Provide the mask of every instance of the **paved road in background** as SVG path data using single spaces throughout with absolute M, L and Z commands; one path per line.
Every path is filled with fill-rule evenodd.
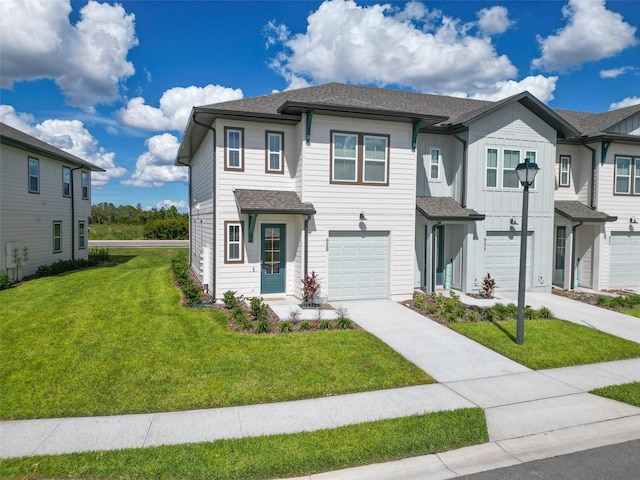
M 542 460 L 525 463 L 518 465 L 457 478 L 456 480 L 527 480 L 531 479 L 542 480 L 574 479 L 587 480 L 634 480 L 640 478 L 640 439 L 620 444 L 607 446 Z
M 189 248 L 189 240 L 89 240 L 88 244 L 90 248 L 93 247 L 176 247 Z

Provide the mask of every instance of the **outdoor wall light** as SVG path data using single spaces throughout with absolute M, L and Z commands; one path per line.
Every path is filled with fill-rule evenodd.
M 359 215 L 359 219 L 360 221 L 364 221 L 368 219 L 365 216 L 365 215 L 364 211 L 360 211 L 362 212 Z
M 636 217 L 631 217 L 630 219 L 630 223 L 632 224 L 636 224 L 638 223 L 636 219 Z
M 510 224 L 513 225 L 517 225 L 518 223 L 516 218 L 514 217 L 513 216 L 510 220 Z

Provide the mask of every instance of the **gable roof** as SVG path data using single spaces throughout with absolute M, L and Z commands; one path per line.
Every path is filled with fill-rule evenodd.
M 640 104 L 639 104 L 598 114 L 568 110 L 555 110 L 559 115 L 580 130 L 581 134 L 587 136 L 601 135 L 606 133 L 621 122 L 632 116 L 640 112 Z
M 0 122 L 0 143 L 10 145 L 32 153 L 38 155 L 45 155 L 62 162 L 69 163 L 97 172 L 104 172 L 104 169 L 51 145 L 45 142 L 12 127 L 4 123 Z

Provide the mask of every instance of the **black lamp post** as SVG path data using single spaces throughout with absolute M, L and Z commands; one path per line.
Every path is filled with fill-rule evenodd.
M 520 182 L 524 189 L 523 196 L 520 257 L 519 274 L 518 301 L 517 329 L 516 342 L 519 346 L 524 343 L 524 318 L 525 300 L 526 278 L 526 263 L 527 241 L 528 219 L 528 206 L 529 188 L 533 183 L 539 169 L 536 163 L 529 162 L 529 158 L 526 158 L 524 163 L 518 164 L 515 170 Z

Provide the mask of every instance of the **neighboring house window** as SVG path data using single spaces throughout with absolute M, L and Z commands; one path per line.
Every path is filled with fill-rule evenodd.
M 53 253 L 57 253 L 62 252 L 62 221 L 53 221 Z
M 560 156 L 559 175 L 559 186 L 564 187 L 570 187 L 570 172 L 571 156 Z
M 244 171 L 244 129 L 240 128 L 233 128 L 225 127 L 225 137 L 226 141 L 225 152 L 225 170 L 229 170 Z
M 242 234 L 243 228 L 243 222 L 225 222 L 225 263 L 244 263 L 243 250 Z
M 486 178 L 486 187 L 497 187 L 498 171 L 498 149 L 489 148 L 487 151 Z
M 440 148 L 431 148 L 430 151 L 429 174 L 429 179 L 436 180 L 440 178 Z
M 39 193 L 39 160 L 35 158 L 29 157 L 28 162 L 29 186 L 29 193 Z
M 536 163 L 537 165 L 537 152 L 533 151 L 526 151 L 525 154 L 525 160 L 528 159 L 530 163 Z M 535 190 L 537 177 L 536 177 L 530 187 L 531 189 Z M 518 184 L 521 185 L 519 181 L 518 179 Z M 517 178 L 517 173 L 516 176 Z
M 566 226 L 558 226 L 556 230 L 556 245 L 555 264 L 555 268 L 564 270 L 566 245 Z
M 86 246 L 86 222 L 82 221 L 78 221 L 78 248 L 83 250 Z
M 503 181 L 502 188 L 518 188 L 520 184 L 518 177 L 515 171 L 516 166 L 520 163 L 520 151 L 516 150 L 509 150 L 505 149 L 503 152 Z
M 86 200 L 90 199 L 89 198 L 89 173 L 84 171 L 81 173 L 82 193 L 82 198 Z
M 631 170 L 631 157 L 615 157 L 615 181 L 614 192 L 617 194 L 631 194 L 631 177 L 632 179 Z
M 284 173 L 283 148 L 283 141 L 284 133 L 280 132 L 272 132 L 266 131 L 266 144 L 265 173 Z
M 70 197 L 71 195 L 71 169 L 68 167 L 63 166 L 62 169 L 63 192 L 63 196 L 66 197 Z
M 388 185 L 389 149 L 389 136 L 332 132 L 331 169 L 331 183 L 348 183 L 367 184 Z

